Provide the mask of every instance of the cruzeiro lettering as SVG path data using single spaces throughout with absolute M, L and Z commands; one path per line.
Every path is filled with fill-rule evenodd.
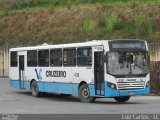
M 65 79 L 66 75 L 66 71 L 46 71 L 46 77 L 64 77 Z

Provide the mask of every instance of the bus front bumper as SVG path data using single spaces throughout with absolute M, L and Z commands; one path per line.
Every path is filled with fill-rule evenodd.
M 111 88 L 107 86 L 107 82 L 105 86 L 106 87 L 105 91 L 105 95 L 103 96 L 108 97 L 113 97 L 128 96 L 143 95 L 149 95 L 150 93 L 150 86 L 147 87 L 143 89 L 139 89 L 125 90 L 116 90 Z

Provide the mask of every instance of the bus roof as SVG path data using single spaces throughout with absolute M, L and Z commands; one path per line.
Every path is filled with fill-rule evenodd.
M 43 49 L 47 49 L 56 48 L 54 49 L 58 48 L 56 49 L 61 48 L 70 48 L 74 47 L 72 48 L 77 47 L 85 47 L 89 46 L 87 47 L 92 46 L 103 45 L 104 42 L 107 42 L 107 40 L 92 40 L 94 41 L 89 41 L 77 43 L 73 43 L 63 44 L 50 45 L 49 43 L 49 45 L 45 43 L 41 45 L 27 47 L 23 47 L 11 48 L 10 51 L 18 51 L 33 50 Z
M 125 40 L 123 41 L 128 40 L 136 40 L 134 39 L 117 39 L 113 40 L 95 40 L 83 42 L 77 43 L 72 43 L 62 44 L 50 45 L 49 43 L 49 45 L 45 43 L 41 45 L 34 46 L 24 47 L 11 48 L 9 51 L 19 51 L 34 50 L 47 49 L 58 48 L 56 49 L 61 48 L 69 48 L 80 47 L 84 47 L 95 46 L 102 45 L 108 42 L 108 41 L 112 41 Z M 142 41 L 146 42 L 143 40 L 139 40 L 137 41 Z

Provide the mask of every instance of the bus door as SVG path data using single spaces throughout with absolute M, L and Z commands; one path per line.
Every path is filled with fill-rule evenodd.
M 20 85 L 20 89 L 24 89 L 24 55 L 19 55 L 19 79 Z
M 102 95 L 103 97 L 104 93 L 104 65 L 103 58 L 104 52 L 102 51 L 97 51 L 99 52 L 94 52 L 94 73 L 95 87 L 95 91 L 96 95 Z

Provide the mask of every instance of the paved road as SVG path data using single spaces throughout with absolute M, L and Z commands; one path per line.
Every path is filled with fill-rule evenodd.
M 37 114 L 41 113 L 50 114 L 58 113 L 59 114 L 64 113 L 68 114 L 69 113 L 80 114 L 78 113 L 85 114 L 83 113 L 92 114 L 98 113 L 97 114 L 102 113 L 106 114 L 106 113 L 110 114 L 133 113 L 159 113 L 160 111 L 160 96 L 142 96 L 132 97 L 128 103 L 122 104 L 117 103 L 112 99 L 108 98 L 104 98 L 98 99 L 93 103 L 81 103 L 77 97 L 57 95 L 55 94 L 47 94 L 45 97 L 41 98 L 35 98 L 31 96 L 30 92 L 27 92 L 14 89 L 9 87 L 9 82 L 7 78 L 0 78 L 0 113 L 17 113 L 15 114 L 24 113 L 32 113 Z

